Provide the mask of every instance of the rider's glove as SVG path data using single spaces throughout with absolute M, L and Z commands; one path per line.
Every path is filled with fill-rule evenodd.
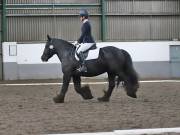
M 75 46 L 77 46 L 79 44 L 78 41 L 76 41 L 72 44 Z

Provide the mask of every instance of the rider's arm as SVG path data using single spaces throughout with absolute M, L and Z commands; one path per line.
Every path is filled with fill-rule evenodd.
M 81 35 L 79 39 L 78 40 L 77 39 L 78 43 L 82 43 L 84 38 L 85 37 L 88 30 L 88 25 L 85 23 L 84 23 L 81 29 Z

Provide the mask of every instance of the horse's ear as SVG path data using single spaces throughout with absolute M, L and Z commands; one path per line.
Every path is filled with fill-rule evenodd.
M 51 37 L 48 35 L 47 34 L 48 41 L 51 41 Z

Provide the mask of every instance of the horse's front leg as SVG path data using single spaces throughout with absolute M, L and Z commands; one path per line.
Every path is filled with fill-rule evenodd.
M 84 99 L 92 99 L 93 97 L 91 93 L 91 91 L 89 87 L 90 86 L 81 87 L 81 80 L 80 76 L 78 76 L 74 75 L 73 78 L 74 87 L 77 93 L 79 93 L 83 98 Z
M 69 83 L 71 79 L 71 76 L 68 74 L 64 74 L 63 77 L 63 84 L 61 89 L 60 94 L 59 94 L 55 97 L 53 99 L 55 103 L 64 103 L 64 101 L 65 95 L 68 89 Z
M 97 99 L 100 101 L 103 102 L 108 102 L 109 100 L 113 90 L 115 86 L 115 75 L 113 74 L 108 73 L 108 77 L 109 83 L 108 90 L 106 91 L 104 91 L 104 96 Z

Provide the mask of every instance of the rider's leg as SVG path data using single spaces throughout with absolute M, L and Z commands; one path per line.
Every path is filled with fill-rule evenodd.
M 85 61 L 84 57 L 83 52 L 80 52 L 78 55 L 78 56 L 80 60 L 81 65 L 80 68 L 77 69 L 78 71 L 83 72 L 87 72 L 87 67 L 85 65 Z
M 79 45 L 81 46 L 77 49 L 77 50 L 78 55 L 81 51 L 84 52 L 94 45 L 94 43 L 83 43 Z
M 84 52 L 90 48 L 94 43 L 83 43 L 85 44 L 81 44 L 77 51 L 78 56 L 80 60 L 81 66 L 78 70 L 77 68 L 78 71 L 83 72 L 87 72 L 87 67 L 85 65 L 85 59 L 83 53 Z

